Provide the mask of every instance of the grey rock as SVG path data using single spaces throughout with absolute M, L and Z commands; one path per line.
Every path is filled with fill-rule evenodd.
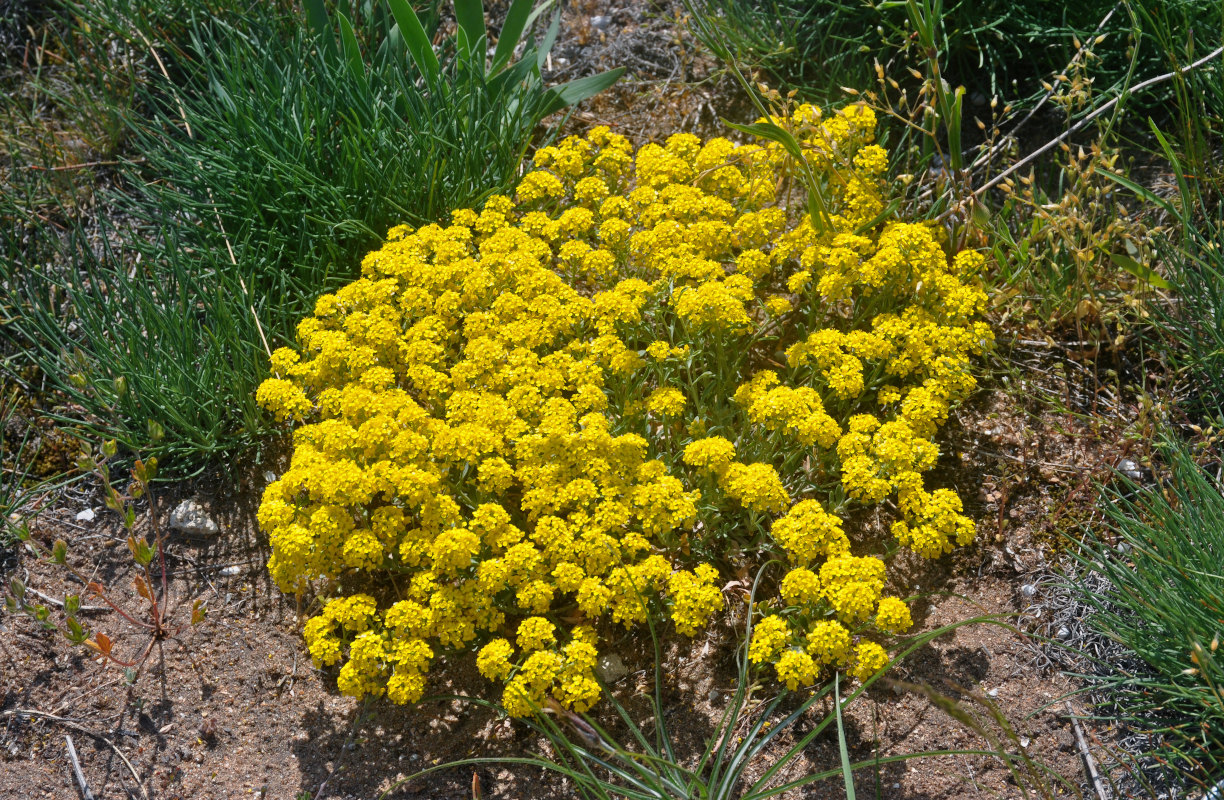
M 220 532 L 219 526 L 208 514 L 200 503 L 192 498 L 182 502 L 172 511 L 169 522 L 169 528 L 194 536 L 213 536 Z
M 620 679 L 629 673 L 629 669 L 625 666 L 621 657 L 615 653 L 611 653 L 600 657 L 595 669 L 597 675 L 602 682 L 606 684 L 610 684 Z
M 612 21 L 610 16 L 606 15 L 597 15 L 590 18 L 590 25 L 597 30 L 604 31 L 610 27 Z
M 1033 584 L 1025 584 L 1020 588 L 1021 595 L 1027 599 L 1030 599 L 1036 596 L 1037 592 L 1037 587 Z

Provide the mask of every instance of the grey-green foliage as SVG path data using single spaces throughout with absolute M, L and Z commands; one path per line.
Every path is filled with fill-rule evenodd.
M 556 36 L 556 23 L 515 61 L 515 45 L 538 15 L 529 2 L 514 1 L 490 62 L 480 2 L 458 0 L 459 35 L 436 52 L 417 14 L 402 0 L 390 0 L 385 35 L 375 52 L 363 55 L 346 17 L 337 13 L 338 30 L 317 3 L 309 17 L 287 27 L 281 9 L 259 3 L 239 15 L 188 14 L 169 41 L 144 24 L 139 1 L 107 0 L 96 7 L 81 7 L 91 36 L 137 51 L 144 70 L 128 105 L 130 158 L 103 204 L 102 231 L 73 228 L 65 236 L 31 222 L 21 236 L 42 246 L 10 246 L 0 304 L 10 310 L 6 334 L 20 338 L 35 363 L 79 407 L 62 415 L 85 431 L 159 457 L 173 475 L 246 450 L 267 426 L 252 396 L 266 372 L 266 350 L 291 341 L 296 322 L 310 312 L 316 295 L 356 276 L 361 257 L 396 223 L 426 224 L 513 187 L 527 147 L 543 118 L 608 86 L 619 71 L 558 87 L 543 86 L 539 67 Z
M 1090 534 L 1076 554 L 1080 576 L 1070 582 L 1078 600 L 1096 612 L 1086 616 L 1086 623 L 1125 647 L 1145 666 L 1138 670 L 1121 659 L 1102 665 L 1108 674 L 1098 686 L 1116 711 L 1103 710 L 1135 730 L 1163 733 L 1165 743 L 1160 755 L 1204 777 L 1218 774 L 1224 762 L 1224 663 L 1218 650 L 1224 607 L 1224 500 L 1219 461 L 1200 468 L 1185 444 L 1165 442 L 1169 477 L 1163 484 L 1139 488 L 1128 482 L 1106 490 L 1103 507 L 1108 523 L 1103 530 Z M 1089 588 L 1088 573 L 1096 573 L 1107 579 L 1109 588 L 1100 593 Z

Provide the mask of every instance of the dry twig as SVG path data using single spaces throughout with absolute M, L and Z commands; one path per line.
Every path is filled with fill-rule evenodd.
M 1097 767 L 1088 747 L 1087 741 L 1069 700 L 1066 703 L 1067 715 L 1072 725 L 1078 748 L 1088 776 L 1093 786 L 1096 796 L 1101 800 L 1108 800 L 1108 795 Z
M 64 736 L 68 756 L 77 782 L 83 796 L 84 800 L 94 800 L 94 797 L 84 777 L 76 751 L 72 740 L 70 736 L 66 734 Z

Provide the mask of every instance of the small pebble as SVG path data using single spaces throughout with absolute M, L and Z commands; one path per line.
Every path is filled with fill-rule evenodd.
M 92 508 L 87 508 L 76 515 L 75 519 L 79 522 L 90 522 L 94 520 L 96 515 Z
M 1020 742 L 1020 746 L 1023 748 L 1027 748 L 1032 741 L 1027 737 L 1021 737 Z
M 223 568 L 219 572 L 220 575 L 226 577 L 231 577 L 240 574 L 241 570 L 241 566 L 231 566 Z
M 207 513 L 202 505 L 196 500 L 190 499 L 182 502 L 172 511 L 169 522 L 169 527 L 192 536 L 209 536 L 216 535 L 219 531 L 219 526 Z
M 606 15 L 597 15 L 590 18 L 590 26 L 601 31 L 607 30 L 611 23 L 611 17 Z
M 1134 461 L 1130 459 L 1124 459 L 1118 464 L 1118 469 L 1124 476 L 1133 481 L 1138 481 L 1143 477 L 1143 473 L 1139 465 Z
M 264 476 L 265 480 L 269 483 L 275 482 L 276 478 L 275 472 L 270 471 L 265 471 Z
M 987 691 L 988 696 L 995 698 L 999 696 L 999 690 L 996 688 Z
M 1069 628 L 1065 626 L 1061 626 L 1056 633 L 1056 638 L 1060 640 L 1065 640 L 1069 638 L 1070 634 Z
M 1037 587 L 1033 584 L 1024 584 L 1020 590 L 1023 597 L 1030 599 L 1034 597 L 1037 593 Z

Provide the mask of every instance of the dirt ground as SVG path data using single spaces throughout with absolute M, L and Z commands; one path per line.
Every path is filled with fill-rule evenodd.
M 234 495 L 200 482 L 175 487 L 157 502 L 163 518 L 180 498 L 197 498 L 220 524 L 220 534 L 203 540 L 173 536 L 168 547 L 172 597 L 207 601 L 208 620 L 153 657 L 133 686 L 117 667 L 96 665 L 86 653 L 21 617 L 0 617 L 0 798 L 78 798 L 64 739 L 72 736 L 87 781 L 97 798 L 141 797 L 116 748 L 131 762 L 151 798 L 373 798 L 419 768 L 459 758 L 532 755 L 541 745 L 522 729 L 470 704 L 451 702 L 406 709 L 339 696 L 333 674 L 314 670 L 301 642 L 295 601 L 270 586 L 263 566 L 269 550 L 252 523 L 256 491 Z M 900 559 L 893 571 L 924 597 L 915 606 L 918 633 L 975 617 L 997 615 L 1003 624 L 969 624 L 915 651 L 892 673 L 899 681 L 927 685 L 979 718 L 1010 753 L 1019 751 L 1078 786 L 1084 771 L 1061 697 L 1078 687 L 1049 666 L 1038 645 L 1012 628 L 1033 627 L 1018 614 L 1034 602 L 1024 589 L 1046 572 L 1055 539 L 1050 526 L 1082 479 L 1119 458 L 1111 431 L 1094 430 L 1077 417 L 1029 414 L 1013 393 L 1001 388 L 983 393 L 949 424 L 942 479 L 962 492 L 980 526 L 978 543 L 940 562 Z M 939 749 L 990 749 L 984 736 L 954 719 L 928 696 L 899 686 L 878 685 L 849 707 L 846 723 L 854 761 Z M 728 597 L 733 612 L 695 640 L 667 641 L 665 700 L 677 738 L 703 746 L 734 684 L 735 621 L 742 619 L 742 600 Z M 57 537 L 72 542 L 68 560 L 130 604 L 136 599 L 123 527 L 94 494 L 69 491 L 33 522 L 32 537 L 48 549 Z M 1001 760 L 982 756 L 944 756 L 861 770 L 858 791 L 901 800 L 1022 796 Z M 529 768 L 476 769 L 486 797 L 571 797 L 564 782 Z M 630 671 L 614 688 L 625 703 L 641 708 L 652 677 L 647 644 L 627 636 L 607 648 L 624 658 Z M 50 598 L 79 591 L 57 567 L 14 553 L 4 570 Z M 472 769 L 459 768 L 400 786 L 390 797 L 470 798 Z M 837 737 L 830 728 L 795 760 L 783 780 L 838 766 Z M 432 687 L 437 693 L 482 696 L 486 689 L 468 656 L 434 669 L 451 683 Z M 89 611 L 82 616 L 117 639 L 120 657 L 143 643 L 110 613 Z M 759 771 L 830 710 L 819 705 L 760 757 Z M 843 797 L 839 782 L 830 781 L 788 795 L 805 798 Z M 992 721 L 992 705 L 1016 728 L 1011 737 Z M 75 519 L 88 508 L 97 516 L 90 524 Z M 248 487 L 258 490 L 262 477 L 252 474 Z
M 69 736 L 94 798 L 244 798 L 370 800 L 422 768 L 460 758 L 532 756 L 542 746 L 528 731 L 468 702 L 445 701 L 408 709 L 339 695 L 333 672 L 314 669 L 302 643 L 296 600 L 281 594 L 266 578 L 267 542 L 253 524 L 255 505 L 266 478 L 255 468 L 241 481 L 199 480 L 161 489 L 157 504 L 162 519 L 181 499 L 196 498 L 221 526 L 217 536 L 169 540 L 170 595 L 184 602 L 176 619 L 185 621 L 194 598 L 208 602 L 208 620 L 154 654 L 133 685 L 114 665 L 104 665 L 23 617 L 0 615 L 0 798 L 79 798 L 66 744 Z M 1050 794 L 1068 797 L 1084 786 L 1085 771 L 1062 697 L 1080 687 L 1060 674 L 1025 631 L 1041 630 L 1041 595 L 1062 538 L 1092 506 L 1091 481 L 1134 455 L 1121 433 L 1138 415 L 1132 404 L 1090 385 L 1084 365 L 1058 357 L 1059 349 L 1008 344 L 997 358 L 1027 370 L 994 380 L 957 414 L 941 438 L 944 453 L 936 480 L 959 491 L 979 527 L 978 543 L 938 562 L 901 558 L 892 569 L 922 596 L 915 606 L 916 634 L 970 618 L 993 615 L 996 622 L 963 626 L 912 653 L 891 675 L 900 681 L 928 686 L 938 697 L 897 684 L 879 684 L 848 708 L 846 723 L 853 761 L 940 749 L 1002 749 L 1023 754 L 1069 783 Z M 676 129 L 712 133 L 721 117 L 743 117 L 742 98 L 702 60 L 682 32 L 678 2 L 571 2 L 551 67 L 556 81 L 623 64 L 630 68 L 626 81 L 573 114 L 566 126 L 577 131 L 598 121 L 644 142 Z M 731 690 L 742 600 L 728 595 L 729 612 L 695 640 L 667 641 L 664 690 L 671 730 L 700 752 Z M 32 538 L 48 549 L 58 537 L 70 542 L 69 561 L 128 602 L 136 597 L 124 530 L 96 490 L 66 490 L 31 523 Z M 856 777 L 861 796 L 921 800 L 1021 797 L 1015 778 L 998 757 L 956 755 L 868 766 Z M 534 767 L 481 765 L 475 771 L 485 797 L 556 798 L 573 796 L 571 785 Z M 62 571 L 19 551 L 0 554 L 0 574 L 52 599 L 82 591 Z M 613 689 L 629 707 L 642 711 L 653 678 L 648 643 L 627 635 L 608 645 L 630 668 Z M 397 786 L 389 798 L 471 798 L 474 769 L 457 768 Z M 837 737 L 830 727 L 797 757 L 780 781 L 838 766 Z M 468 655 L 434 669 L 450 683 L 430 686 L 438 694 L 483 696 L 487 689 Z M 129 653 L 143 642 L 112 613 L 88 598 L 81 617 L 117 639 L 116 653 Z M 749 771 L 758 774 L 831 710 L 819 704 L 761 755 Z M 793 798 L 840 798 L 846 795 L 837 778 L 784 795 Z M 1035 389 L 1073 401 L 1067 413 L 1054 413 Z M 1115 741 L 1119 733 L 1084 725 L 1095 747 Z

